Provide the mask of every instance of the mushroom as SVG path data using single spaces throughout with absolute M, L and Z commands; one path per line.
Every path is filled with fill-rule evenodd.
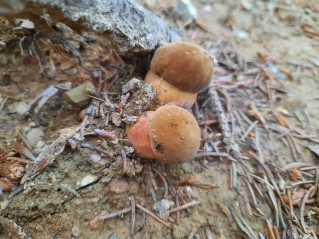
M 197 121 L 191 113 L 178 106 L 169 105 L 160 107 L 155 111 L 150 111 L 143 113 L 133 125 L 128 125 L 126 129 L 127 135 L 129 140 L 133 146 L 138 157 L 149 159 L 155 159 L 167 164 L 174 164 L 183 162 L 189 160 L 194 157 L 198 150 L 200 145 L 200 130 Z
M 156 100 L 153 104 L 152 109 L 156 109 L 161 105 L 169 104 L 178 105 L 184 108 L 190 108 L 196 100 L 197 94 L 198 93 L 206 89 L 209 84 L 213 74 L 214 65 L 207 52 L 201 47 L 194 44 L 182 42 L 177 42 L 175 43 L 171 43 L 160 47 L 156 50 L 151 63 L 150 69 L 145 78 L 145 81 L 151 84 L 154 90 L 157 95 Z

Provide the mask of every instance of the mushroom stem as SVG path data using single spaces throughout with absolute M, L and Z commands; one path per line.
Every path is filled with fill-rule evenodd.
M 172 85 L 157 76 L 150 71 L 146 74 L 145 80 L 146 82 L 151 84 L 155 93 L 156 93 L 156 97 L 151 104 L 150 109 L 151 110 L 155 110 L 162 105 L 177 105 L 183 108 L 188 109 L 195 103 L 197 97 L 197 93 L 187 92 L 188 91 L 183 91 Z

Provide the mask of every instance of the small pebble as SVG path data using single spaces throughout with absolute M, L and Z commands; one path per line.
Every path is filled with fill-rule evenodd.
M 87 175 L 80 181 L 79 181 L 76 183 L 79 189 L 80 188 L 86 186 L 95 182 L 99 179 L 99 177 L 94 175 Z
M 171 201 L 165 199 L 161 199 L 163 200 L 157 202 L 153 205 L 153 209 L 161 214 L 165 211 L 166 211 L 174 205 L 174 203 L 175 202 Z
M 65 95 L 68 100 L 73 103 L 76 104 L 86 101 L 90 99 L 90 96 L 88 95 L 93 95 L 96 93 L 96 89 L 93 83 L 88 81 L 66 92 Z
M 5 123 L 2 128 L 2 129 L 6 131 L 10 131 L 14 129 L 16 126 L 16 124 L 14 123 Z
M 72 235 L 75 237 L 79 237 L 81 233 L 79 227 L 78 226 L 74 226 L 73 228 L 72 226 Z
M 94 154 L 90 155 L 90 156 L 88 160 L 89 162 L 93 164 L 94 163 L 96 163 L 100 161 L 101 160 L 101 156 L 97 154 Z
M 22 115 L 29 111 L 30 107 L 30 105 L 23 101 L 19 101 L 21 102 L 16 102 L 14 105 L 13 112 Z
M 26 136 L 29 142 L 32 147 L 36 146 L 39 141 L 41 141 L 44 135 L 44 133 L 42 129 L 40 128 L 32 128 L 27 134 Z
M 107 238 L 110 239 L 118 239 L 117 233 L 115 232 L 114 232 Z
M 78 71 L 76 68 L 70 68 L 72 69 L 68 69 L 66 72 L 67 75 L 72 76 L 76 75 Z

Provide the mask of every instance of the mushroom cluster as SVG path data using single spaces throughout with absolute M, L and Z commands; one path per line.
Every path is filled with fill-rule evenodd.
M 164 45 L 156 50 L 151 63 L 150 69 L 146 76 L 145 81 L 151 84 L 156 94 L 156 97 L 151 104 L 150 111 L 144 112 L 133 125 L 128 125 L 126 129 L 129 140 L 133 146 L 138 157 L 149 159 L 155 159 L 167 164 L 174 164 L 186 161 L 194 157 L 200 146 L 200 130 L 197 122 L 194 116 L 187 110 L 193 105 L 197 98 L 197 94 L 207 88 L 212 77 L 214 66 L 207 52 L 201 47 L 193 44 L 182 42 L 177 42 Z

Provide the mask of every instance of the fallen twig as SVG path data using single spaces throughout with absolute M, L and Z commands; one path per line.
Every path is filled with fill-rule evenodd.
M 209 189 L 218 187 L 217 185 L 211 184 L 202 183 L 197 181 L 178 181 L 174 183 L 175 188 L 176 187 L 191 186 L 202 188 L 205 189 Z
M 39 173 L 43 172 L 48 165 L 52 164 L 58 155 L 62 153 L 64 149 L 68 139 L 74 136 L 79 130 L 79 126 L 76 126 L 72 127 L 60 130 L 60 136 L 49 145 L 44 150 L 35 160 L 33 166 L 28 169 L 28 170 L 22 178 L 19 184 L 23 184 L 27 181 L 32 179 L 38 175 Z
M 136 217 L 135 212 L 135 208 L 136 206 L 134 196 L 132 196 L 129 198 L 131 202 L 131 210 L 132 214 L 131 219 L 131 234 L 134 234 L 135 232 L 135 219 Z
M 35 163 L 34 162 L 29 160 L 17 157 L 8 157 L 6 158 L 9 162 L 10 160 L 15 161 L 23 164 L 27 164 L 31 165 Z
M 199 157 L 211 156 L 218 157 L 231 157 L 228 153 L 222 152 L 200 152 L 195 155 L 196 158 Z
M 266 229 L 265 227 L 267 233 L 266 232 L 266 236 L 268 234 L 269 235 L 269 239 L 276 239 L 274 234 L 272 230 L 272 227 L 268 220 L 266 218 L 265 225 Z
M 258 122 L 258 120 L 255 120 L 249 127 L 241 138 L 241 140 L 244 140 L 248 135 L 251 131 L 256 125 Z
M 308 232 L 306 226 L 304 219 L 304 213 L 305 205 L 308 200 L 311 193 L 315 188 L 315 186 L 312 186 L 306 193 L 303 198 L 300 209 L 300 222 L 303 230 L 306 234 Z
M 255 178 L 259 181 L 267 185 L 273 190 L 274 190 L 274 188 L 270 183 L 263 179 L 255 175 L 251 174 L 248 174 L 251 176 Z
M 121 149 L 121 156 L 123 163 L 122 173 L 121 171 L 122 175 L 125 175 L 127 173 L 128 169 L 128 164 L 126 154 L 124 149 Z
M 255 105 L 251 102 L 248 105 L 249 109 L 251 112 L 255 117 L 263 126 L 265 128 L 267 127 L 265 118 L 263 116 L 261 113 L 261 112 L 258 111 Z
M 230 211 L 233 218 L 238 226 L 241 230 L 243 232 L 250 238 L 254 239 L 258 239 L 257 238 L 252 231 L 251 228 L 248 227 L 247 223 L 240 218 L 234 211 L 231 207 L 229 207 L 229 211 Z
M 175 212 L 177 212 L 186 208 L 196 205 L 200 203 L 199 201 L 195 201 L 188 203 L 178 207 L 171 209 L 167 211 L 169 214 Z
M 274 226 L 272 226 L 272 229 L 275 239 L 280 239 L 279 230 L 278 232 L 278 227 Z
M 153 213 L 148 210 L 139 204 L 136 204 L 137 209 L 138 208 L 152 217 L 166 226 L 170 228 L 170 224 L 167 223 L 161 219 Z
M 13 142 L 12 144 L 12 148 L 20 154 L 31 160 L 35 160 L 35 157 L 29 148 L 25 147 L 25 146 L 17 142 Z
M 101 220 L 105 220 L 118 216 L 131 211 L 132 209 L 132 207 L 127 207 L 129 208 L 126 208 L 119 210 L 115 212 L 100 216 L 99 219 Z
M 163 181 L 164 187 L 165 189 L 163 198 L 165 198 L 163 199 L 167 198 L 168 192 L 168 185 L 165 178 L 164 177 L 158 170 L 153 168 L 153 169 L 156 173 L 161 179 Z
M 236 143 L 229 127 L 228 121 L 226 118 L 225 113 L 217 92 L 213 87 L 209 87 L 209 94 L 212 100 L 212 103 L 214 107 L 214 111 L 216 112 L 220 126 L 222 130 L 224 143 L 226 144 L 230 151 L 230 153 L 236 160 L 240 160 L 241 158 L 241 152 L 239 147 L 237 143 Z M 236 181 L 237 175 L 237 171 L 236 173 L 234 162 L 232 162 L 233 175 L 232 176 L 232 186 L 233 188 L 237 188 L 237 179 Z

